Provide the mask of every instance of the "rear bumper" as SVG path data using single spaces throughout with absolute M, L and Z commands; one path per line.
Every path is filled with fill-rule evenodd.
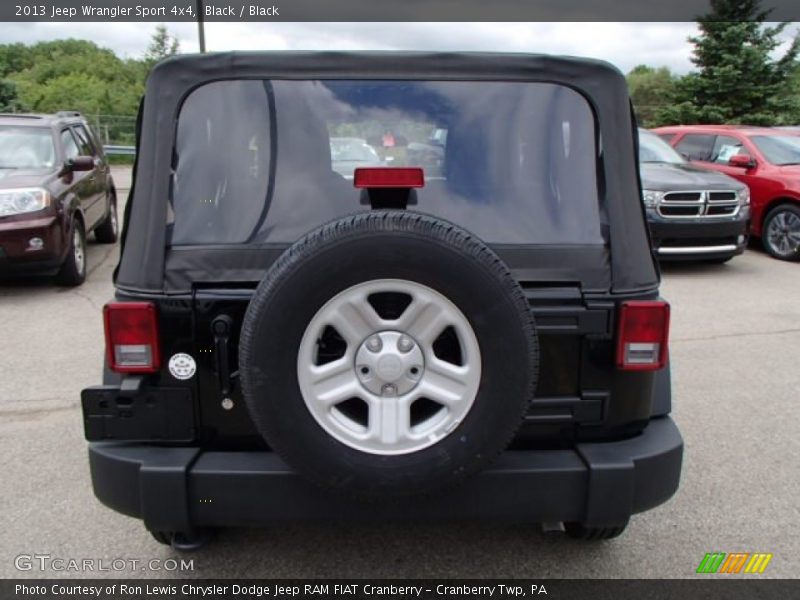
M 148 529 L 162 531 L 188 531 L 195 527 L 253 526 L 288 520 L 371 519 L 443 520 L 448 519 L 499 519 L 519 522 L 576 521 L 599 526 L 623 525 L 632 514 L 648 510 L 668 500 L 678 488 L 684 443 L 676 426 L 668 416 L 653 419 L 640 436 L 623 441 L 582 444 L 571 450 L 511 450 L 504 453 L 491 467 L 458 486 L 431 496 L 406 498 L 399 502 L 365 504 L 328 493 L 303 480 L 272 452 L 207 452 L 197 448 L 160 447 L 151 445 L 96 442 L 88 445 L 93 490 L 102 503 L 123 514 L 143 519 Z
M 745 250 L 748 240 L 748 223 L 746 219 L 722 221 L 713 221 L 694 219 L 657 220 L 650 215 L 649 226 L 656 255 L 663 260 L 707 259 L 726 258 L 740 254 Z

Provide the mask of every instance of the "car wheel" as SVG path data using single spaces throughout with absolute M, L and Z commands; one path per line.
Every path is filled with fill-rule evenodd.
M 156 541 L 160 544 L 170 546 L 172 541 L 173 533 L 171 532 L 160 531 L 156 531 L 148 530 L 155 541 Z
M 782 260 L 793 261 L 800 260 L 800 208 L 790 204 L 784 204 L 778 206 L 770 211 L 765 219 L 762 235 L 762 242 L 767 252 L 774 257 Z
M 112 194 L 109 206 L 109 211 L 106 218 L 95 230 L 95 238 L 97 242 L 105 244 L 111 244 L 117 241 L 119 228 L 118 221 L 118 216 L 116 203 L 116 199 Z
M 340 219 L 305 236 L 282 255 L 256 290 L 245 315 L 240 342 L 240 369 L 243 392 L 251 417 L 271 448 L 298 472 L 319 485 L 363 498 L 424 494 L 451 485 L 480 470 L 505 448 L 521 423 L 537 382 L 538 344 L 531 310 L 522 290 L 503 263 L 483 242 L 452 224 L 424 215 L 399 211 L 376 211 Z
M 56 277 L 57 283 L 64 286 L 76 286 L 80 285 L 85 281 L 86 273 L 86 240 L 84 227 L 80 220 L 75 219 L 72 230 L 71 239 L 66 259 L 62 265 Z
M 564 523 L 565 532 L 568 537 L 584 541 L 598 541 L 612 539 L 621 535 L 627 527 L 627 523 L 621 526 L 603 527 L 591 527 L 578 523 Z

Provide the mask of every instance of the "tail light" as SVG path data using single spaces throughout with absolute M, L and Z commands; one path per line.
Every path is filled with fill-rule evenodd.
M 624 370 L 657 370 L 663 368 L 666 364 L 668 352 L 669 304 L 662 301 L 627 301 L 620 306 L 617 353 L 617 367 Z
M 160 358 L 156 308 L 151 302 L 127 302 L 117 303 L 113 302 L 105 305 L 103 310 L 108 364 L 113 371 L 123 373 L 144 373 L 157 371 L 160 365 Z
M 356 168 L 354 172 L 354 187 L 359 188 L 420 188 L 424 187 L 424 172 L 422 168 L 414 167 L 393 168 L 387 167 L 369 167 L 365 168 Z

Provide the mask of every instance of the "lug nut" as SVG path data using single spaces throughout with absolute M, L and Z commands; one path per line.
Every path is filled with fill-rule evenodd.
M 414 346 L 414 342 L 407 336 L 401 336 L 398 340 L 397 345 L 399 352 L 406 353 L 412 350 Z
M 392 396 L 396 394 L 397 390 L 396 386 L 392 384 L 385 384 L 382 388 L 382 394 L 386 396 Z
M 382 341 L 378 335 L 373 335 L 367 340 L 366 345 L 367 349 L 373 352 L 379 352 L 382 348 Z

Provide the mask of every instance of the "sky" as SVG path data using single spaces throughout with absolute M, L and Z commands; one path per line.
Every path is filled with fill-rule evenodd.
M 205 23 L 207 51 L 241 50 L 454 50 L 529 52 L 581 56 L 607 60 L 625 72 L 637 65 L 666 66 L 679 74 L 691 70 L 691 47 L 686 38 L 696 33 L 695 23 L 351 23 L 292 23 L 270 22 L 220 23 Z M 0 41 L 29 43 L 70 37 L 92 40 L 101 46 L 110 48 L 122 57 L 139 58 L 145 50 L 156 23 L 0 23 Z M 180 41 L 182 52 L 198 52 L 197 27 L 195 23 L 166 23 L 167 27 Z M 786 44 L 799 27 L 795 22 L 784 34 Z

